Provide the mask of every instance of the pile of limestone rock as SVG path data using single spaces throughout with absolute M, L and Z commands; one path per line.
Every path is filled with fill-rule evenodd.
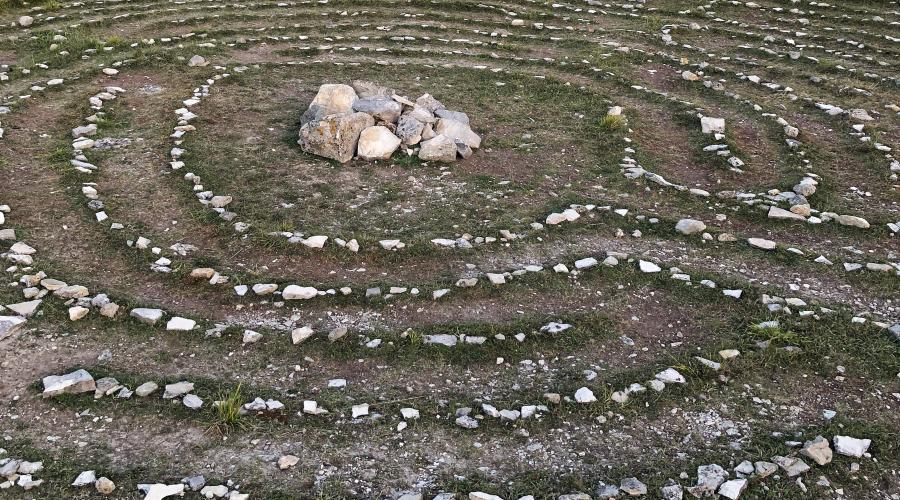
M 480 146 L 481 138 L 470 128 L 468 115 L 461 112 L 447 110 L 440 102 L 427 93 L 413 101 L 397 94 L 394 90 L 366 81 L 353 81 L 352 86 L 340 84 L 325 84 L 320 87 L 316 96 L 302 117 L 298 143 L 305 152 L 347 163 L 355 157 L 366 160 L 387 160 L 401 147 L 410 155 L 416 154 L 424 161 L 453 162 L 459 157 L 467 158 Z

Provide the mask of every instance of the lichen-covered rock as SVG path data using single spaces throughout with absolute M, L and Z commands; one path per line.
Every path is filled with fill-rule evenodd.
M 374 119 L 369 114 L 357 112 L 358 113 L 328 115 L 321 119 L 307 123 L 301 127 L 298 142 L 303 150 L 309 153 L 333 159 L 343 163 L 349 162 L 354 156 L 360 136 L 363 130 L 374 125 Z

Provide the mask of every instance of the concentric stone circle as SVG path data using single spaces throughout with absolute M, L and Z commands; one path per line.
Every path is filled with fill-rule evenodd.
M 647 495 L 783 493 L 799 488 L 824 495 L 844 488 L 861 496 L 899 494 L 884 482 L 814 482 L 808 465 L 850 460 L 878 479 L 893 477 L 899 443 L 882 429 L 896 427 L 898 284 L 897 84 L 892 11 L 863 3 L 782 5 L 748 2 L 606 4 L 578 3 L 282 2 L 251 4 L 96 1 L 11 7 L 3 24 L 0 135 L 9 190 L 0 191 L 0 243 L 9 285 L 0 295 L 0 337 L 27 362 L 10 368 L 9 421 L 29 422 L 0 465 L 9 487 L 57 496 L 93 490 L 139 492 L 155 499 L 184 492 L 232 499 L 289 494 L 408 498 L 454 492 L 470 498 Z M 335 165 L 302 153 L 295 143 L 300 115 L 320 84 L 355 78 L 441 95 L 484 125 L 483 152 L 451 167 L 397 156 L 377 165 Z M 863 408 L 838 388 L 851 374 Z M 83 429 L 107 432 L 81 454 Z M 686 435 L 700 437 L 686 452 L 670 446 Z M 116 460 L 103 447 L 118 442 Z

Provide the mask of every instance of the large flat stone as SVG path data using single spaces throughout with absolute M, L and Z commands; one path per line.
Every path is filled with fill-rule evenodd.
M 47 376 L 42 379 L 44 389 L 42 396 L 45 398 L 56 396 L 62 394 L 77 394 L 87 392 L 94 392 L 96 389 L 96 385 L 92 376 L 85 369 L 80 369 L 68 374 L 56 376 L 56 375 Z

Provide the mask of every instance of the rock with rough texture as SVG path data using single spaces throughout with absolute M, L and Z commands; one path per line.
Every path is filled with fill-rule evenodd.
M 163 395 L 163 399 L 172 399 L 181 396 L 190 392 L 194 390 L 194 384 L 190 382 L 185 381 L 181 381 L 176 383 L 166 385 L 165 390 Z
M 0 341 L 20 331 L 26 323 L 26 319 L 18 316 L 0 316 Z
M 865 455 L 871 443 L 871 439 L 859 439 L 848 436 L 834 436 L 833 440 L 834 442 L 835 451 L 839 454 L 852 457 L 859 458 Z
M 805 220 L 805 216 L 778 207 L 772 206 L 769 210 L 768 214 L 768 218 L 772 219 L 781 220 Z
M 387 128 L 383 126 L 374 126 L 364 129 L 360 136 L 358 144 L 358 156 L 363 159 L 370 160 L 388 160 L 401 144 L 401 140 Z
M 143 500 L 161 500 L 168 497 L 175 496 L 182 496 L 184 492 L 185 486 L 184 484 L 180 484 L 168 485 L 157 483 L 158 484 L 144 485 L 145 496 Z M 141 488 L 142 484 L 137 487 Z
M 594 394 L 589 388 L 585 387 L 581 387 L 576 391 L 574 396 L 577 403 L 592 403 L 598 401 Z
M 33 24 L 34 20 L 35 19 L 31 16 L 23 15 L 18 18 L 18 22 L 19 26 L 24 27 L 29 27 Z
M 179 317 L 173 317 L 167 322 L 166 329 L 169 331 L 189 331 L 193 330 L 196 325 L 196 321 L 187 318 Z
M 158 389 L 158 385 L 155 382 L 149 381 L 142 384 L 136 388 L 134 392 L 137 396 L 142 397 L 148 396 L 154 392 Z
M 459 142 L 463 143 L 471 148 L 476 149 L 480 147 L 481 139 L 476 133 L 472 131 L 469 125 L 452 119 L 444 118 L 438 119 L 434 130 L 439 135 L 443 135 Z
M 456 335 L 444 334 L 434 334 L 432 335 L 427 335 L 423 337 L 423 343 L 427 344 L 444 345 L 442 346 L 452 347 L 456 345 L 458 341 L 458 337 Z
M 189 67 L 200 67 L 207 66 L 209 63 L 205 58 L 199 55 L 194 55 L 189 59 L 188 64 Z
M 622 479 L 619 488 L 620 490 L 632 496 L 641 496 L 647 494 L 647 486 L 636 478 L 634 477 Z
M 407 114 L 400 117 L 396 129 L 396 134 L 401 140 L 404 145 L 411 146 L 419 143 L 423 139 L 422 135 L 426 125 L 411 115 Z
M 468 429 L 474 429 L 478 427 L 478 421 L 470 416 L 465 415 L 457 418 L 454 422 L 459 426 Z
M 356 152 L 358 141 L 363 130 L 374 125 L 374 119 L 367 113 L 356 113 L 337 115 L 328 115 L 319 120 L 311 121 L 301 127 L 298 142 L 303 150 L 309 153 L 328 158 L 344 163 L 350 162 Z
M 29 318 L 34 315 L 43 301 L 39 299 L 13 304 L 8 304 L 6 307 L 10 310 L 19 315 L 26 318 Z
M 864 229 L 868 229 L 870 226 L 869 222 L 864 219 L 860 217 L 849 215 L 839 215 L 833 219 L 840 225 L 855 227 Z
M 811 469 L 807 464 L 800 459 L 794 457 L 774 456 L 773 461 L 784 470 L 788 477 L 794 477 L 806 472 Z
M 737 500 L 746 488 L 748 483 L 747 479 L 741 478 L 727 481 L 722 484 L 718 491 L 719 495 L 732 500 Z
M 383 86 L 371 81 L 361 80 L 353 80 L 351 85 L 360 99 L 364 99 L 376 97 L 382 97 L 391 98 L 396 92 L 391 88 Z
M 95 489 L 101 494 L 106 495 L 110 495 L 115 491 L 116 487 L 115 483 L 107 477 L 100 477 L 95 483 Z
M 813 440 L 805 442 L 801 450 L 801 454 L 811 459 L 819 465 L 826 465 L 832 461 L 833 453 L 830 447 L 828 440 L 821 436 L 818 436 Z
M 663 371 L 656 374 L 655 378 L 660 381 L 669 384 L 673 383 L 682 384 L 686 383 L 685 379 L 678 371 L 673 368 L 668 368 Z
M 725 118 L 719 118 L 707 117 L 705 116 L 701 118 L 701 126 L 703 134 L 718 133 L 724 133 L 725 129 Z
M 370 97 L 358 99 L 354 102 L 352 106 L 353 111 L 362 112 L 372 115 L 376 120 L 389 123 L 396 123 L 400 116 L 402 111 L 402 105 L 389 97 Z
M 770 240 L 759 238 L 748 238 L 747 242 L 751 246 L 765 250 L 774 250 L 777 246 L 775 242 Z
M 434 115 L 438 118 L 444 118 L 449 119 L 468 125 L 470 124 L 470 119 L 465 113 L 461 112 L 453 111 L 445 109 L 438 109 L 434 111 Z
M 682 234 L 687 235 L 691 235 L 699 233 L 706 229 L 706 225 L 701 221 L 693 219 L 682 219 L 678 221 L 675 227 L 676 231 Z
M 314 330 L 310 326 L 306 326 L 294 329 L 293 329 L 291 334 L 292 342 L 295 345 L 299 344 L 311 337 L 314 333 Z
M 285 300 L 306 300 L 317 296 L 318 292 L 316 288 L 312 287 L 303 287 L 295 285 L 288 285 L 282 292 L 282 298 Z
M 188 394 L 184 396 L 182 401 L 183 405 L 189 408 L 194 410 L 199 409 L 203 406 L 203 400 L 197 396 L 193 394 Z
M 353 112 L 354 103 L 357 101 L 358 97 L 355 90 L 350 86 L 342 84 L 322 84 L 315 97 L 301 117 L 301 125 L 320 120 L 329 115 L 342 114 L 349 114 Z
M 80 487 L 89 485 L 93 485 L 96 481 L 95 471 L 91 470 L 87 470 L 80 473 L 76 478 L 71 484 L 71 486 Z
M 440 134 L 427 141 L 421 142 L 421 148 L 419 152 L 419 158 L 426 161 L 452 162 L 456 160 L 457 154 L 457 146 L 453 139 Z
M 285 455 L 278 458 L 277 464 L 280 470 L 286 470 L 291 468 L 295 466 L 300 460 L 298 456 L 292 455 Z
M 57 376 L 47 376 L 42 379 L 44 389 L 42 395 L 45 398 L 52 397 L 61 394 L 78 394 L 86 392 L 94 392 L 96 389 L 96 384 L 94 379 L 85 369 L 80 369 L 68 374 Z

